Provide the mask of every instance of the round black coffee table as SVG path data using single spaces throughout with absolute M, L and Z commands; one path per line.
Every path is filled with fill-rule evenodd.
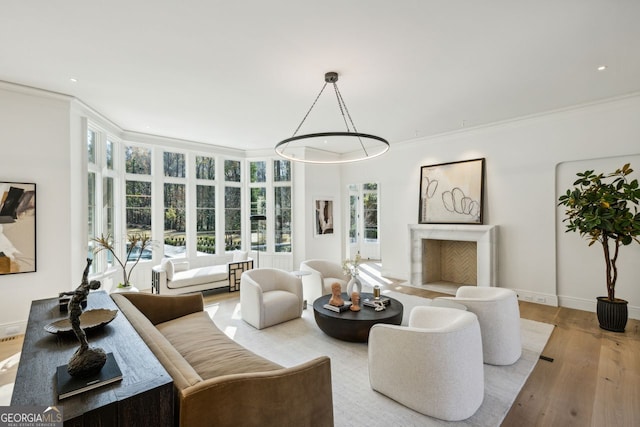
M 338 313 L 322 307 L 330 300 L 331 295 L 325 295 L 315 300 L 313 304 L 314 314 L 316 322 L 320 329 L 328 335 L 344 341 L 357 342 L 367 342 L 370 328 L 375 324 L 382 323 L 400 325 L 403 317 L 403 306 L 398 300 L 388 297 L 391 301 L 384 311 L 375 311 L 375 309 L 364 305 L 361 303 L 367 298 L 373 299 L 373 295 L 369 293 L 362 293 L 361 296 L 360 312 L 355 312 L 348 310 Z M 343 299 L 348 300 L 346 292 L 342 294 Z

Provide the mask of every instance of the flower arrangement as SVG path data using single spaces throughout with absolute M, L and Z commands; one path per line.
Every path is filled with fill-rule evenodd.
M 343 271 L 345 275 L 349 275 L 353 277 L 358 276 L 359 272 L 359 268 L 358 267 L 361 261 L 361 257 L 359 251 L 353 259 L 347 259 L 343 261 L 342 265 Z
M 130 277 L 133 270 L 140 260 L 144 250 L 153 246 L 153 242 L 147 234 L 141 233 L 129 233 L 127 236 L 127 247 L 125 256 L 123 261 L 118 257 L 111 234 L 98 236 L 92 240 L 97 246 L 94 252 L 96 254 L 104 250 L 110 252 L 121 268 L 123 272 L 123 279 L 124 283 L 119 283 L 117 288 L 127 288 L 131 286 Z M 133 261 L 133 263 L 127 272 L 127 261 Z

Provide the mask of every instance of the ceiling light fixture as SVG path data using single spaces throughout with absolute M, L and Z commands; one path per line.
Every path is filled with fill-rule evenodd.
M 606 65 L 602 65 L 598 67 L 597 70 L 599 71 L 603 71 L 607 69 L 607 66 Z
M 358 132 L 356 128 L 336 83 L 338 79 L 338 72 L 326 72 L 325 77 L 325 83 L 308 111 L 294 132 L 293 136 L 278 143 L 275 148 L 277 154 L 289 160 L 308 163 L 331 164 L 341 164 L 365 160 L 380 156 L 389 150 L 389 143 L 383 137 Z M 343 119 L 346 126 L 346 132 L 334 131 L 297 135 L 297 134 L 319 99 L 328 84 L 332 84 Z

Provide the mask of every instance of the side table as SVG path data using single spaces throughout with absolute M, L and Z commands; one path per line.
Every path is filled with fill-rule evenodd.
M 112 352 L 123 374 L 123 380 L 59 400 L 56 388 L 56 368 L 67 363 L 80 344 L 74 334 L 52 334 L 45 331 L 44 326 L 65 317 L 66 313 L 60 313 L 58 298 L 32 301 L 32 303 L 11 402 L 11 406 L 62 406 L 65 426 L 174 426 L 173 380 L 120 311 L 113 321 L 101 328 L 87 332 L 89 346 L 102 348 L 107 352 Z M 117 306 L 105 291 L 89 293 L 87 309 L 104 308 L 118 310 Z
M 304 276 L 311 275 L 311 272 L 307 271 L 299 270 L 296 270 L 291 272 L 291 273 L 300 279 Z M 303 309 L 305 309 L 306 311 L 308 303 L 306 299 L 303 302 Z

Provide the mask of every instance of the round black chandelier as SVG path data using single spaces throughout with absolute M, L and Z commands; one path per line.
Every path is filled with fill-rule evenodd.
M 378 157 L 389 150 L 389 142 L 382 137 L 358 132 L 348 110 L 337 85 L 338 73 L 328 71 L 325 75 L 325 83 L 306 114 L 294 132 L 292 137 L 283 140 L 275 146 L 275 150 L 278 155 L 288 160 L 307 163 L 328 164 L 340 164 L 360 161 Z M 346 131 L 334 131 L 297 135 L 297 134 L 319 99 L 328 84 L 332 84 L 341 113 L 346 127 Z

